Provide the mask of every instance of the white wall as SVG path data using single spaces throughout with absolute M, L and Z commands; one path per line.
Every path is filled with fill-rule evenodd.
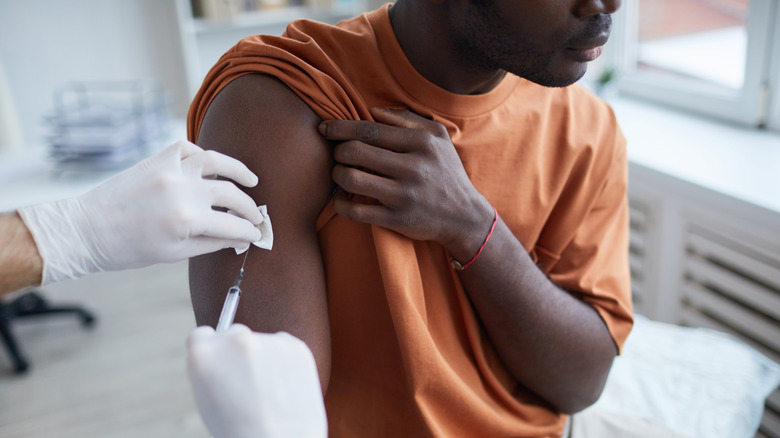
M 153 78 L 159 81 L 172 99 L 171 111 L 178 116 L 184 116 L 188 103 L 185 76 L 173 0 L 0 0 L 0 59 L 5 69 L 6 79 L 21 127 L 23 147 L 38 147 L 44 144 L 45 126 L 41 120 L 52 108 L 54 91 L 65 82 L 83 80 L 131 80 Z

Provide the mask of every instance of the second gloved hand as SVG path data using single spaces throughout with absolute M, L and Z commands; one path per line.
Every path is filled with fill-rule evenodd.
M 157 154 L 116 175 L 85 194 L 75 198 L 21 208 L 19 213 L 33 236 L 44 264 L 42 284 L 84 276 L 90 273 L 142 267 L 161 262 L 172 262 L 229 247 L 234 247 L 258 240 L 262 236 L 255 226 L 263 220 L 253 200 L 230 181 L 216 180 L 217 176 L 228 178 L 243 186 L 254 187 L 258 178 L 239 161 L 213 151 L 206 151 L 188 141 L 179 141 Z M 211 207 L 222 207 L 232 210 L 234 214 L 218 211 Z
M 198 327 L 190 335 L 187 345 L 187 368 L 197 407 L 205 424 L 215 438 L 325 438 L 327 434 L 327 421 L 315 362 L 312 354 L 304 342 L 287 333 L 268 334 L 252 332 L 245 325 L 235 324 L 218 334 L 209 326 Z

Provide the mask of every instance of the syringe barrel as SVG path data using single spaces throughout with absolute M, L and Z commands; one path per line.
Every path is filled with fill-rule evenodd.
M 217 333 L 225 330 L 233 323 L 241 292 L 238 287 L 231 287 L 228 292 L 222 310 L 216 329 Z

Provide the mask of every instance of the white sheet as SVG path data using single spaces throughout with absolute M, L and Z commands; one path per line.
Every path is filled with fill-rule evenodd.
M 729 335 L 708 329 L 683 327 L 653 321 L 637 315 L 634 328 L 625 345 L 622 355 L 616 359 L 601 398 L 591 409 L 659 421 L 681 434 L 699 438 L 738 437 L 754 437 L 762 416 L 765 399 L 780 383 L 780 366 L 744 343 Z

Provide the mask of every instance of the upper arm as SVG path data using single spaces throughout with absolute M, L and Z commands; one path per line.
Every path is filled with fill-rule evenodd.
M 319 117 L 283 83 L 272 77 L 252 74 L 235 79 L 215 97 L 206 113 L 197 141 L 202 148 L 216 150 L 244 162 L 259 178 L 258 186 L 246 191 L 258 205 L 266 204 L 273 224 L 274 244 L 272 251 L 251 247 L 246 263 L 241 297 L 235 320 L 256 331 L 267 332 L 286 331 L 306 342 L 316 359 L 323 388 L 327 387 L 330 365 L 330 341 L 324 273 L 315 225 L 318 215 L 330 198 L 332 191 L 330 174 L 332 166 L 331 154 L 326 141 L 318 134 Z M 190 291 L 197 324 L 216 325 L 226 293 L 238 272 L 243 258 L 230 249 L 190 259 Z

